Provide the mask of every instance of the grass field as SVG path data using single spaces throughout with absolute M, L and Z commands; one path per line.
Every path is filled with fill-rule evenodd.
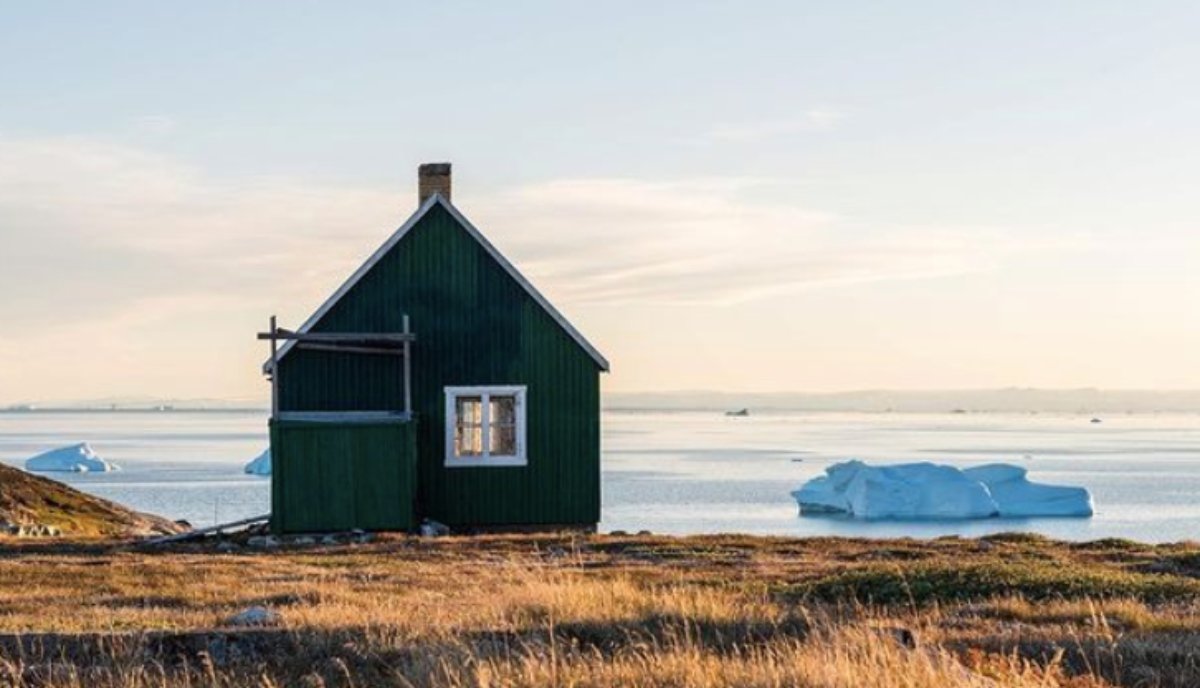
M 57 686 L 608 686 L 1074 686 L 1200 686 L 1200 545 L 1151 545 L 1120 541 L 1067 544 L 1024 535 L 930 541 L 760 538 L 743 536 L 688 537 L 547 535 L 428 539 L 386 536 L 366 544 L 221 551 L 213 543 L 153 551 L 101 541 L 50 542 L 6 541 L 0 551 L 0 685 Z M 258 628 L 229 627 L 227 618 L 255 604 L 279 613 L 278 623 Z

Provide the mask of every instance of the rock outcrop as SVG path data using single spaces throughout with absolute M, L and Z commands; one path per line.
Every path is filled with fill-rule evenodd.
M 140 536 L 181 532 L 183 527 L 167 519 L 134 511 L 112 502 L 82 492 L 61 483 L 8 466 L 0 464 L 0 520 L 5 526 L 4 531 L 11 535 L 51 536 L 56 533 L 65 536 Z

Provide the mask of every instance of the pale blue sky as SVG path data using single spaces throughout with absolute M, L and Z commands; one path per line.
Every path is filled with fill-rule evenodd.
M 444 158 L 455 163 L 455 201 L 613 361 L 610 390 L 680 389 L 809 390 L 1004 386 L 1200 387 L 1200 226 L 1200 6 L 1185 2 L 661 3 L 91 3 L 10 3 L 0 18 L 0 401 L 121 395 L 253 397 L 264 394 L 252 332 L 271 313 L 299 322 L 413 209 L 415 165 Z

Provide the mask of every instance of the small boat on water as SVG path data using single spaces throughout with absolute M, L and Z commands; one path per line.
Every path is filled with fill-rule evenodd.
M 746 408 L 740 408 L 742 409 L 726 411 L 724 416 L 733 417 L 746 417 L 750 415 L 750 411 Z

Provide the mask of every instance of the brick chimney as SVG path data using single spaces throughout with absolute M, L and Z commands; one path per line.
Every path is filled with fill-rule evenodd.
M 435 193 L 440 194 L 445 201 L 449 202 L 451 198 L 451 163 L 429 163 L 421 164 L 418 169 L 418 181 L 419 205 L 423 205 L 429 197 Z

